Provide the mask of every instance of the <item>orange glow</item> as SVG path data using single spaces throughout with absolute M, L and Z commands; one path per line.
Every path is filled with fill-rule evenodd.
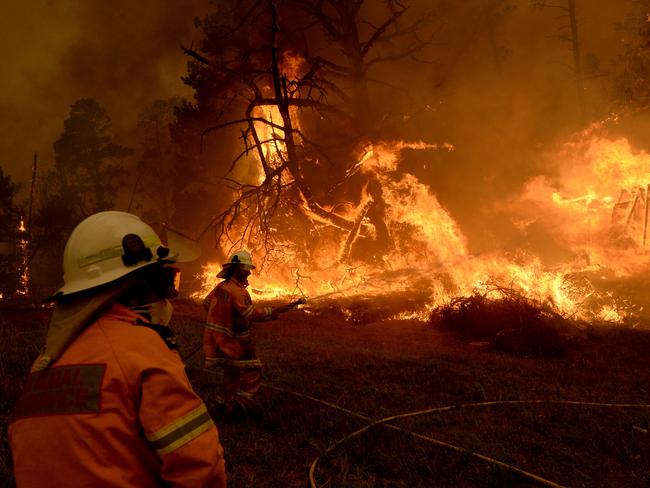
M 643 268 L 647 261 L 645 248 L 650 244 L 650 231 L 647 218 L 648 196 L 648 186 L 650 182 L 650 155 L 642 151 L 634 151 L 626 139 L 609 139 L 601 126 L 595 124 L 578 135 L 575 140 L 564 145 L 554 161 L 558 175 L 554 180 L 543 176 L 532 178 L 527 182 L 521 195 L 510 203 L 511 210 L 525 222 L 538 222 L 545 228 L 552 229 L 555 237 L 564 245 L 575 253 L 583 255 L 587 262 L 606 267 L 620 276 L 632 274 Z
M 368 296 L 419 289 L 430 289 L 431 297 L 424 309 L 397 314 L 394 319 L 426 319 L 431 310 L 456 297 L 479 293 L 496 298 L 515 292 L 568 317 L 618 323 L 634 313 L 631 304 L 616 298 L 599 285 L 603 273 L 625 276 L 647 266 L 646 246 L 650 244 L 648 223 L 650 172 L 650 155 L 633 149 L 625 138 L 611 139 L 600 125 L 595 124 L 546 157 L 554 176 L 540 175 L 530 178 L 517 196 L 502 204 L 522 232 L 533 223 L 541 225 L 566 251 L 565 262 L 548 265 L 531 250 L 506 253 L 496 251 L 479 256 L 470 254 L 467 240 L 460 227 L 428 187 L 411 174 L 397 171 L 402 148 L 454 150 L 452 145 L 396 141 L 365 147 L 347 176 L 359 172 L 378 181 L 385 206 L 384 219 L 391 241 L 391 252 L 378 253 L 377 259 L 341 258 L 348 231 L 325 226 L 330 232 L 309 255 L 287 235 L 275 235 L 274 250 L 265 253 L 261 245 L 251 250 L 259 267 L 250 278 L 252 296 L 257 299 L 359 295 Z M 372 197 L 364 191 L 357 203 L 342 202 L 336 206 L 337 214 L 353 221 L 366 204 L 372 204 Z M 218 262 L 205 265 L 201 278 L 204 287 L 196 296 L 204 296 L 217 282 Z M 377 231 L 368 217 L 363 217 L 358 238 L 373 239 Z
M 295 53 L 288 51 L 284 51 L 282 54 L 281 69 L 282 75 L 289 81 L 295 81 L 300 79 L 305 69 L 305 61 L 303 57 Z
M 26 229 L 23 216 L 21 217 L 18 229 L 21 235 L 19 243 L 19 246 L 21 254 L 21 264 L 19 272 L 20 273 L 19 286 L 16 292 L 19 295 L 26 296 L 29 292 L 29 285 L 30 279 L 28 250 L 29 242 L 27 238 Z

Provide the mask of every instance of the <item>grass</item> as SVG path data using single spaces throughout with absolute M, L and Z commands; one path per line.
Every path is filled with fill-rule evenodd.
M 392 320 L 396 313 L 411 310 L 415 304 L 394 296 L 376 300 L 340 300 L 317 303 L 311 308 L 289 312 L 278 321 L 259 325 L 254 333 L 267 384 L 311 396 L 374 419 L 433 407 L 496 400 L 552 399 L 591 402 L 650 404 L 650 334 L 647 330 L 591 327 L 581 331 L 581 340 L 568 343 L 564 356 L 556 358 L 507 354 L 471 345 L 467 340 L 440 327 L 413 320 Z M 344 442 L 325 455 L 327 448 L 369 422 L 322 403 L 265 386 L 257 398 L 265 413 L 262 419 L 236 422 L 218 417 L 213 399 L 221 375 L 202 370 L 200 351 L 188 360 L 188 376 L 214 416 L 226 451 L 230 487 L 308 487 L 309 466 L 320 455 L 315 476 L 320 487 L 470 487 L 537 486 L 526 478 L 468 455 L 435 445 L 402 432 L 378 426 Z M 646 487 L 650 485 L 650 409 L 597 407 L 582 405 L 525 404 L 462 408 L 398 420 L 392 423 L 402 428 L 496 458 L 566 487 Z M 11 487 L 10 459 L 5 434 L 8 415 L 38 344 L 39 332 L 26 333 L 34 317 L 5 317 L 0 324 L 1 409 L 3 436 L 0 446 L 0 479 Z M 185 355 L 200 345 L 202 311 L 199 306 L 181 300 L 172 324 Z

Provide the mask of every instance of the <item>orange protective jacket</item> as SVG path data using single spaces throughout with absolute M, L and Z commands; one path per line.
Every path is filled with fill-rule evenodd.
M 142 488 L 166 486 L 183 487 L 226 487 L 224 458 L 217 431 L 202 400 L 194 393 L 177 352 L 170 350 L 157 332 L 142 324 L 141 317 L 125 307 L 115 303 L 77 337 L 54 365 L 44 371 L 31 374 L 15 410 L 15 418 L 8 431 L 14 462 L 14 471 L 18 487 L 89 487 Z
M 255 349 L 250 336 L 250 328 L 253 321 L 275 320 L 277 316 L 272 307 L 257 307 L 253 305 L 251 298 L 245 287 L 233 277 L 218 284 L 205 300 L 203 304 L 209 306 L 204 334 L 204 354 L 206 367 L 221 365 L 240 367 L 261 367 L 261 363 L 256 356 Z

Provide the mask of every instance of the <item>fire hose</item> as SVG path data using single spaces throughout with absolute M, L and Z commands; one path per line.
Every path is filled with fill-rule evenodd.
M 381 426 L 405 433 L 413 437 L 481 460 L 522 476 L 539 484 L 553 488 L 566 488 L 565 486 L 543 478 L 535 474 L 499 460 L 457 445 L 452 444 L 429 436 L 417 433 L 390 423 L 396 420 L 428 414 L 461 409 L 500 405 L 550 404 L 554 405 L 591 406 L 610 408 L 637 408 L 650 409 L 650 404 L 625 404 L 575 401 L 569 400 L 514 400 L 492 401 L 452 405 L 427 409 L 390 416 L 374 420 L 368 416 L 342 407 L 333 403 L 302 393 L 283 388 L 267 383 L 262 383 L 263 387 L 286 393 L 313 401 L 341 411 L 349 415 L 368 421 L 368 424 L 333 443 L 311 463 L 309 471 L 310 488 L 318 488 L 315 478 L 316 467 L 321 458 L 352 438 L 362 434 L 377 426 Z M 287 308 L 282 313 L 307 302 L 305 298 L 301 298 L 278 308 Z M 185 362 L 202 348 L 202 344 L 181 359 Z M 335 291 L 309 299 L 311 302 L 340 292 Z
M 466 448 L 406 429 L 390 423 L 395 420 L 433 413 L 462 409 L 501 405 L 547 404 L 552 405 L 590 406 L 610 408 L 637 408 L 650 409 L 650 404 L 624 404 L 574 401 L 570 400 L 514 400 L 492 401 L 452 405 L 427 409 L 390 416 L 374 420 L 368 416 L 345 408 L 333 403 L 302 393 L 283 388 L 267 383 L 261 383 L 264 387 L 310 400 L 338 410 L 355 417 L 368 421 L 368 424 L 333 443 L 311 463 L 309 471 L 310 488 L 317 488 L 315 474 L 318 463 L 322 457 L 329 454 L 339 446 L 351 439 L 364 433 L 377 426 L 381 426 L 407 434 L 417 439 L 423 440 L 459 453 L 466 454 L 514 473 L 533 481 L 541 485 L 553 488 L 566 488 L 565 486 L 546 479 L 535 474 L 512 465 Z M 307 302 L 306 298 L 301 298 L 278 308 L 283 313 Z M 309 303 L 342 292 L 335 291 L 310 298 Z M 198 347 L 181 358 L 184 362 L 191 358 L 202 348 L 202 343 Z
M 340 291 L 334 291 L 326 293 L 313 297 L 309 297 L 304 296 L 296 300 L 278 308 L 287 308 L 287 310 L 283 310 L 279 313 L 283 313 L 292 309 L 299 305 L 310 303 L 338 294 L 343 293 Z M 202 344 L 199 344 L 196 348 L 189 353 L 181 357 L 182 361 L 185 362 L 195 355 L 198 351 L 202 349 Z
M 413 437 L 453 451 L 471 456 L 529 479 L 541 485 L 553 488 L 567 488 L 567 487 L 544 478 L 533 473 L 472 450 L 403 428 L 388 422 L 427 414 L 473 408 L 502 405 L 533 405 L 538 404 L 599 407 L 606 408 L 633 408 L 650 409 L 650 404 L 637 404 L 590 402 L 586 402 L 570 400 L 546 400 L 542 399 L 522 400 L 509 400 L 491 401 L 451 405 L 427 409 L 390 416 L 374 420 L 368 416 L 316 397 L 263 382 L 260 386 L 313 401 L 369 422 L 363 427 L 345 436 L 332 444 L 310 464 L 309 475 L 310 488 L 319 488 L 315 476 L 316 468 L 321 458 L 333 452 L 336 448 L 354 437 L 362 434 L 377 426 L 381 426 L 410 435 Z
M 374 420 L 370 417 L 309 395 L 278 387 L 267 383 L 262 383 L 264 387 L 314 401 L 356 417 L 370 422 L 370 423 L 333 443 L 311 463 L 309 472 L 310 488 L 318 488 L 315 478 L 316 467 L 321 457 L 330 453 L 337 447 L 350 439 L 366 432 L 376 426 L 382 426 L 411 435 L 411 436 L 454 451 L 472 456 L 491 464 L 495 465 L 546 486 L 553 488 L 565 488 L 567 487 L 554 482 L 512 465 L 468 449 L 388 423 L 395 420 L 427 414 L 461 409 L 500 405 L 548 404 L 553 405 L 590 406 L 609 408 L 635 408 L 650 409 L 650 404 L 627 404 L 592 402 L 586 402 L 567 400 L 514 400 L 492 401 L 453 405 L 438 407 L 395 415 Z

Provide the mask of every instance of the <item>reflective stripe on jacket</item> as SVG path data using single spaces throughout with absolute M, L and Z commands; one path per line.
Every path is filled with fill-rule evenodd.
M 250 337 L 250 327 L 252 322 L 259 321 L 272 320 L 277 318 L 272 307 L 258 307 L 254 305 L 246 288 L 235 279 L 231 278 L 218 284 L 208 297 L 210 300 L 204 334 L 204 353 L 206 366 L 225 365 L 240 367 L 261 367 L 261 362 L 257 358 L 255 350 Z
M 191 388 L 178 353 L 170 350 L 155 330 L 135 325 L 139 316 L 121 305 L 113 304 L 72 343 L 57 362 L 47 370 L 32 374 L 16 407 L 14 422 L 10 425 L 9 434 L 18 488 L 44 486 L 53 487 L 86 486 L 147 488 L 170 484 L 175 487 L 226 487 L 225 465 L 217 431 L 204 404 Z

